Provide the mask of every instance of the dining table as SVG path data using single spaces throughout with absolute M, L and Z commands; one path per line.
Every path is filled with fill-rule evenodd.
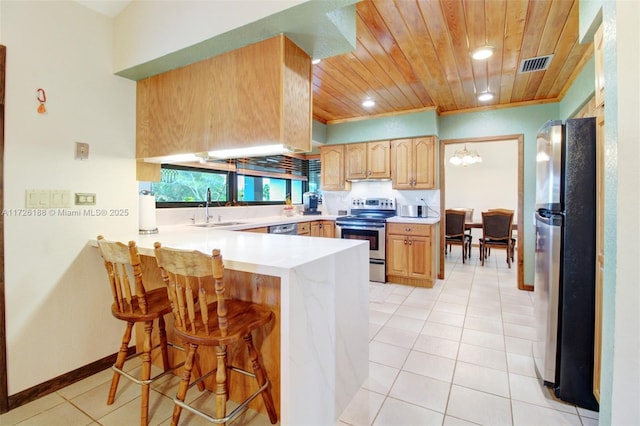
M 465 230 L 478 229 L 482 229 L 483 227 L 483 223 L 474 221 L 472 222 L 465 222 Z M 516 223 L 512 223 L 512 231 L 517 231 L 518 227 Z M 468 250 L 468 258 L 472 257 L 471 256 L 471 245 L 469 245 Z
M 472 229 L 481 229 L 484 227 L 483 226 L 482 222 L 465 222 L 465 230 Z M 516 230 L 518 229 L 518 225 L 516 223 L 512 223 L 512 230 Z

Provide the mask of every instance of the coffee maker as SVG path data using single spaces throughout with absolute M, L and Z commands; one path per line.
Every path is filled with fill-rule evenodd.
M 317 193 L 313 192 L 304 192 L 303 195 L 303 208 L 302 215 L 311 215 L 322 214 L 318 209 L 318 197 Z

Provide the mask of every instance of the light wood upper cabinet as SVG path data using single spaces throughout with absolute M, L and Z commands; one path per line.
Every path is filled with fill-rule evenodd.
M 391 140 L 391 169 L 392 187 L 395 189 L 436 189 L 436 144 L 435 137 L 431 136 L 422 138 Z
M 368 173 L 367 177 L 371 179 L 387 179 L 391 177 L 390 156 L 390 141 L 378 141 L 376 142 L 371 142 L 367 143 L 367 155 Z
M 375 179 L 387 179 L 391 177 L 390 166 L 390 141 L 378 141 L 373 142 L 350 144 L 345 145 L 346 153 L 346 157 L 345 166 L 346 164 L 345 177 L 348 180 Z
M 345 145 L 345 177 L 347 180 L 358 179 L 366 179 L 368 174 L 367 159 L 367 143 L 356 143 L 354 144 L 349 144 Z
M 239 148 L 280 142 L 299 152 L 311 151 L 312 99 L 310 56 L 284 36 L 280 35 L 257 43 L 142 80 L 137 83 L 136 158 L 147 158 L 178 154 L 203 152 L 218 149 Z
M 596 107 L 604 106 L 604 89 L 605 85 L 604 66 L 603 36 L 603 25 L 601 24 L 594 36 L 594 51 L 595 73 L 595 93 Z
M 351 183 L 345 181 L 345 145 L 329 145 L 320 147 L 321 153 L 321 186 L 323 190 L 347 190 L 351 188 Z

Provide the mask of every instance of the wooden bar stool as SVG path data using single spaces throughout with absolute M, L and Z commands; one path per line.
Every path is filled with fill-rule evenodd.
M 113 295 L 112 314 L 115 318 L 126 322 L 126 327 L 116 361 L 112 368 L 114 372 L 107 400 L 108 406 L 114 403 L 120 375 L 142 386 L 141 417 L 141 425 L 147 426 L 149 418 L 148 412 L 150 387 L 151 383 L 185 363 L 170 367 L 167 347 L 171 346 L 183 351 L 183 348 L 167 343 L 164 316 L 172 311 L 166 288 L 162 288 L 146 291 L 143 281 L 139 255 L 135 242 L 131 241 L 128 246 L 120 242 L 108 241 L 101 235 L 97 237 L 99 251 L 104 261 Z M 127 357 L 133 327 L 136 323 L 144 323 L 144 334 L 142 350 Z M 151 378 L 151 351 L 159 347 L 161 351 L 164 372 Z M 140 356 L 142 359 L 142 369 L 140 378 L 136 378 L 123 370 L 125 361 Z M 159 337 L 159 344 L 152 348 L 152 336 L 153 322 L 158 319 Z
M 242 412 L 252 400 L 261 394 L 271 423 L 275 424 L 278 419 L 266 374 L 253 343 L 252 332 L 272 321 L 274 316 L 270 309 L 260 304 L 227 298 L 225 283 L 223 279 L 224 267 L 220 250 L 214 249 L 211 256 L 195 251 L 188 251 L 162 247 L 157 241 L 154 246 L 156 258 L 173 305 L 175 333 L 180 336 L 188 346 L 184 370 L 177 394 L 174 399 L 175 404 L 171 425 L 177 425 L 183 408 L 214 423 L 225 424 Z M 258 389 L 227 416 L 226 409 L 228 394 L 227 370 L 241 373 L 256 378 Z M 184 402 L 188 389 L 215 373 L 216 410 L 213 416 Z M 190 383 L 192 370 L 199 346 L 214 346 L 216 351 L 216 367 Z M 244 341 L 251 362 L 253 373 L 227 364 L 227 346 Z M 208 293 L 205 282 L 213 276 L 215 292 L 215 302 L 208 303 Z

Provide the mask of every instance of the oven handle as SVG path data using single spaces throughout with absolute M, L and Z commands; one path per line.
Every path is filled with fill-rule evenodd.
M 375 231 L 386 228 L 384 224 L 383 224 L 379 226 L 361 226 L 345 224 L 336 224 L 336 226 L 342 229 L 366 230 L 370 230 Z
M 370 258 L 370 263 L 373 264 L 384 265 L 385 263 L 385 261 L 380 259 L 374 259 Z

